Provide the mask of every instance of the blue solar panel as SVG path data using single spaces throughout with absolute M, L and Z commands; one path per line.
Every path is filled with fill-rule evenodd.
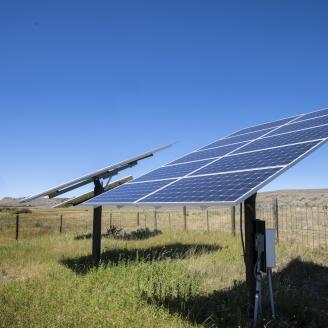
M 209 165 L 199 170 L 191 175 L 198 175 L 232 171 L 249 169 L 266 167 L 275 166 L 283 166 L 288 164 L 318 144 L 320 142 L 309 142 L 311 143 L 306 143 L 276 148 L 230 156 L 224 157 Z
M 279 128 L 273 132 L 268 135 L 272 135 L 284 133 L 299 130 L 309 128 L 326 124 L 328 124 L 328 115 L 326 116 L 320 117 L 303 121 L 301 121 L 294 123 L 289 124 Z
M 273 129 L 268 129 L 266 130 L 258 131 L 242 135 L 238 136 L 221 139 L 213 143 L 202 148 L 200 149 L 207 149 L 215 147 L 223 146 L 241 142 L 244 141 L 252 140 L 264 135 L 265 134 L 271 131 Z
M 149 173 L 125 185 L 116 188 L 86 202 L 85 205 L 117 204 L 121 203 L 146 204 L 188 203 L 201 204 L 207 203 L 224 204 L 236 204 L 254 193 L 269 181 L 307 155 L 328 139 L 328 110 L 323 110 L 294 118 L 289 118 L 241 130 L 228 137 L 216 141 L 175 161 Z
M 277 169 L 268 169 L 235 173 L 214 175 L 198 177 L 186 178 L 182 179 L 171 185 L 143 199 L 140 203 L 182 203 L 205 202 L 232 202 L 239 198 L 264 181 L 280 170 L 276 168 Z
M 175 180 L 162 180 L 160 181 L 147 182 L 139 183 L 128 183 L 114 189 L 106 192 L 84 203 L 87 204 L 91 203 L 93 205 L 101 204 L 106 203 L 126 203 L 126 202 L 130 203 L 134 202 L 139 199 L 170 183 Z
M 250 151 L 267 148 L 280 146 L 289 144 L 302 142 L 324 138 L 328 138 L 328 125 L 326 126 L 313 128 L 305 130 L 278 135 L 270 137 L 269 136 L 262 139 L 257 140 L 236 151 L 236 153 Z
M 261 130 L 270 128 L 274 128 L 282 125 L 293 120 L 296 117 L 292 117 L 290 118 L 284 119 L 276 121 L 258 125 L 254 126 L 249 128 L 243 129 L 230 135 L 231 136 L 236 136 L 242 134 Z
M 321 110 L 307 114 L 302 116 L 296 120 L 294 121 L 299 121 L 312 118 L 321 116 L 326 115 L 328 115 L 328 109 L 325 109 Z
M 245 142 L 233 145 L 214 148 L 203 150 L 193 152 L 169 164 L 174 164 L 181 163 L 198 160 L 202 159 L 206 159 L 219 157 L 229 153 L 245 144 Z
M 205 165 L 208 163 L 213 161 L 213 159 L 211 160 L 205 160 L 187 163 L 185 164 L 181 164 L 169 166 L 164 166 L 145 175 L 133 181 L 145 181 L 163 179 L 176 178 L 184 176 Z

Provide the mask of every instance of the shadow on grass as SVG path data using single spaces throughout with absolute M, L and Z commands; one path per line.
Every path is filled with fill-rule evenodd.
M 87 240 L 92 238 L 92 233 L 87 233 L 85 234 L 81 234 L 74 236 L 74 240 Z
M 142 249 L 144 248 L 132 249 L 111 249 L 106 251 L 101 254 L 100 265 L 116 265 L 123 262 L 126 263 L 138 261 L 144 262 L 159 261 L 169 259 L 183 259 L 204 254 L 204 253 L 216 251 L 221 249 L 221 247 L 216 245 L 202 244 L 186 244 L 176 243 L 172 244 Z M 86 274 L 93 268 L 97 266 L 94 263 L 91 255 L 73 258 L 62 259 L 60 262 L 75 272 L 81 274 Z
M 140 229 L 129 232 L 122 230 L 118 230 L 118 232 L 112 233 L 106 232 L 108 233 L 102 234 L 102 238 L 109 238 L 119 240 L 143 240 L 154 237 L 163 233 L 159 230 L 151 230 L 147 228 L 143 229 Z M 92 233 L 89 233 L 85 234 L 81 234 L 74 237 L 75 240 L 80 240 L 91 239 L 92 237 Z
M 280 272 L 275 274 L 273 279 L 274 291 L 274 295 L 276 306 L 277 318 L 273 320 L 271 318 L 266 282 L 263 283 L 263 301 L 264 317 L 262 323 L 258 327 L 290 327 L 294 328 L 299 327 L 327 327 L 328 319 L 328 267 L 321 266 L 310 262 L 303 262 L 297 258 L 290 262 L 287 267 Z M 245 283 L 240 283 L 227 290 L 216 291 L 208 295 L 188 295 L 170 291 L 158 290 L 158 286 L 153 290 L 153 294 L 148 292 L 144 294 L 143 298 L 150 304 L 155 304 L 161 307 L 166 307 L 171 314 L 178 314 L 193 324 L 201 324 L 207 327 L 249 327 L 249 320 L 246 315 L 247 311 L 246 303 L 247 295 L 246 287 Z

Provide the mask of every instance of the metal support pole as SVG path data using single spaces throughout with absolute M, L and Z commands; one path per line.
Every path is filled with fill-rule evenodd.
M 256 287 L 256 279 L 254 275 L 254 270 L 256 263 L 255 237 L 255 233 L 256 205 L 256 193 L 244 201 L 244 206 L 245 228 L 245 253 L 246 275 L 246 281 L 248 292 L 248 311 L 249 315 L 252 315 L 254 308 L 254 298 Z
M 92 254 L 93 260 L 96 265 L 98 265 L 100 261 L 101 247 L 101 229 L 102 211 L 102 207 L 100 206 L 93 209 L 93 228 L 92 249 Z M 99 195 L 104 192 L 103 191 L 103 187 L 99 179 L 98 178 L 94 180 L 94 186 L 95 184 L 94 190 L 95 196 Z
M 235 217 L 236 213 L 234 205 L 232 208 L 231 206 L 231 233 L 234 237 L 236 234 L 236 215 Z
M 253 327 L 256 328 L 257 326 L 257 320 L 262 317 L 262 292 L 261 288 L 262 280 L 261 270 L 262 266 L 266 267 L 265 263 L 262 263 L 263 254 L 265 251 L 265 225 L 264 221 L 259 221 L 258 224 L 259 224 L 256 228 L 255 242 L 255 246 L 257 254 L 257 258 L 256 265 L 254 270 L 254 274 L 256 274 L 256 284 L 255 297 L 254 301 L 255 303 L 254 308 Z M 261 227 L 263 229 L 261 232 Z
M 273 296 L 272 279 L 272 268 L 268 268 L 267 271 L 268 280 L 269 286 L 269 292 L 271 308 L 272 318 L 275 318 L 275 309 Z
M 16 240 L 18 240 L 19 236 L 19 214 L 17 214 L 16 217 Z
M 261 257 L 259 254 L 258 258 L 258 262 L 257 263 L 255 273 L 256 271 L 256 281 L 255 300 L 253 322 L 253 328 L 256 328 L 257 326 L 257 322 L 258 318 L 262 316 L 262 304 L 261 289 L 261 285 L 262 279 L 260 270 L 261 264 Z

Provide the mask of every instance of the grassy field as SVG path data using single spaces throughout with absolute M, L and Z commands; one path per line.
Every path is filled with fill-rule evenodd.
M 91 239 L 76 240 L 73 234 L 51 235 L 17 241 L 4 240 L 0 242 L 0 327 L 7 327 L 196 327 L 247 327 L 245 301 L 244 264 L 239 239 L 220 232 L 176 232 L 172 231 L 142 240 L 116 240 L 103 238 L 102 265 L 98 268 L 93 266 L 90 257 Z M 278 318 L 272 322 L 269 317 L 267 298 L 265 296 L 263 327 L 327 327 L 328 317 L 328 252 L 321 250 L 310 250 L 295 244 L 284 244 L 278 246 L 278 260 L 279 266 L 274 276 L 274 287 L 277 304 Z

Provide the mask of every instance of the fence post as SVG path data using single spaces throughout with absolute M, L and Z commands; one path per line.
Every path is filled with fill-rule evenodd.
M 209 212 L 206 208 L 206 218 L 207 228 L 207 232 L 210 232 L 209 215 Z
M 63 227 L 63 215 L 60 215 L 60 225 L 59 232 L 62 233 Z
M 187 211 L 186 206 L 183 206 L 183 213 L 184 227 L 185 232 L 187 229 Z
M 16 240 L 18 240 L 19 236 L 19 214 L 17 214 L 16 217 Z
M 276 239 L 278 244 L 279 242 L 279 216 L 278 205 L 278 201 L 277 197 L 274 197 L 273 200 L 273 205 L 272 203 L 273 209 L 273 220 L 274 228 L 276 231 Z
M 112 228 L 113 224 L 112 219 L 112 211 L 110 211 L 109 220 L 109 228 Z
M 236 214 L 235 210 L 235 206 L 232 206 L 231 209 L 231 232 L 234 237 L 236 234 L 236 221 L 235 212 Z
M 157 228 L 157 212 L 155 208 L 154 210 L 154 214 L 153 212 L 154 218 L 153 216 L 154 224 L 154 230 L 157 230 L 158 226 Z
M 85 234 L 87 234 L 87 221 L 88 217 L 86 215 L 85 217 Z
M 139 228 L 140 224 L 140 214 L 141 213 L 137 212 L 137 225 Z

